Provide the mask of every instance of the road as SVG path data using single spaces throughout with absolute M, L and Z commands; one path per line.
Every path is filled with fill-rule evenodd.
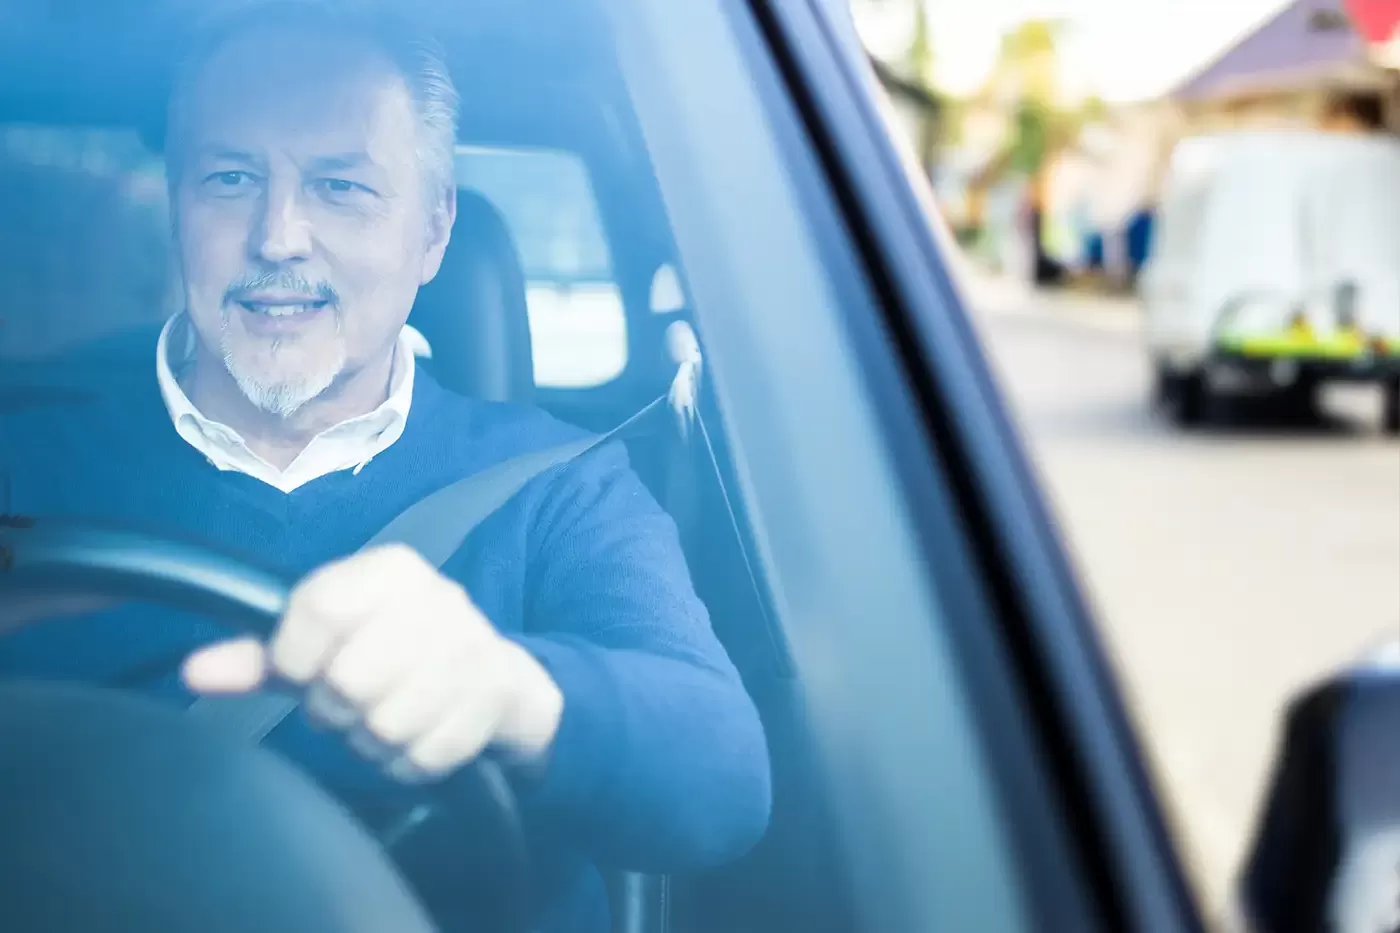
M 1249 840 L 1259 793 L 1267 776 L 1281 705 L 1292 692 L 1400 630 L 1400 445 L 1378 435 L 1379 397 L 1365 390 L 1329 391 L 1318 424 L 1292 428 L 1253 423 L 1261 413 L 1244 411 L 1232 422 L 1185 436 L 1149 414 L 1144 404 L 1150 382 L 1133 305 L 1127 302 L 1037 297 L 989 282 L 970 291 L 983 334 L 1086 584 L 1162 785 L 1176 803 L 1177 828 L 1189 846 L 1211 910 L 1219 909 Z

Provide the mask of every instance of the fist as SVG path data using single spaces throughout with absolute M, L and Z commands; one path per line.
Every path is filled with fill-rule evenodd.
M 285 613 L 269 643 L 243 638 L 210 646 L 188 657 L 182 673 L 188 686 L 197 693 L 224 694 L 254 691 L 273 676 L 305 689 L 305 710 L 315 721 L 344 732 L 358 752 L 383 763 L 391 775 L 405 781 L 439 778 L 475 758 L 489 746 L 497 746 L 521 764 L 537 763 L 545 757 L 557 731 L 564 697 L 545 669 L 524 648 L 501 636 L 460 587 L 406 546 L 394 545 L 365 551 L 317 570 L 293 590 Z

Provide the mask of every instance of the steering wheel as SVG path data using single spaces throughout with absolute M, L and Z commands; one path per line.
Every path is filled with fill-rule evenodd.
M 155 898 L 190 897 L 207 887 L 189 877 L 201 858 L 248 877 L 273 866 L 284 879 L 289 867 L 285 822 L 338 841 L 338 852 L 317 844 L 294 846 L 291 874 L 321 877 L 315 858 L 341 863 L 353 852 L 358 883 L 346 877 L 321 904 L 321 922 L 311 922 L 303 910 L 290 930 L 420 929 L 402 918 L 386 926 L 362 926 L 360 900 L 391 885 L 380 875 L 398 876 L 383 854 L 391 848 L 425 906 L 439 919 L 461 903 L 463 888 L 480 888 L 481 910 L 462 920 L 473 930 L 527 931 L 530 926 L 527 846 L 515 798 L 498 764 L 482 758 L 440 784 L 425 786 L 406 818 L 393 821 L 393 837 L 377 841 L 321 788 L 266 750 L 200 726 L 176 709 L 102 688 L 31 685 L 0 686 L 0 745 L 6 748 L 0 782 L 0 913 L 11 919 L 26 915 L 5 908 L 8 853 L 29 859 L 31 847 L 16 837 L 11 817 L 44 802 L 26 798 L 12 786 L 26 774 L 45 778 L 29 790 L 43 799 L 58 797 L 55 781 L 97 810 L 84 825 L 72 826 L 72 845 L 91 848 L 93 821 L 118 823 L 130 809 L 152 810 L 147 784 L 159 785 L 161 803 L 172 807 L 168 814 L 152 816 L 187 849 L 174 862 L 150 848 L 151 870 L 180 877 L 128 879 Z M 205 546 L 95 525 L 4 516 L 0 518 L 0 605 L 22 594 L 36 619 L 57 611 L 76 594 L 108 602 L 139 601 L 206 615 L 239 631 L 266 637 L 281 616 L 290 590 L 286 580 Z M 203 823 L 219 792 L 230 807 L 249 811 L 237 822 L 240 837 L 264 835 L 266 846 L 246 845 L 245 862 L 231 866 L 218 841 L 192 836 L 187 826 Z M 429 862 L 479 868 L 476 877 L 414 879 Z M 62 725 L 64 736 L 97 736 L 83 747 L 55 747 L 50 716 Z M 203 920 L 193 926 L 143 921 L 131 929 L 216 928 Z M 75 931 L 84 927 L 36 920 L 34 929 Z M 113 789 L 109 779 L 114 768 L 138 777 Z M 206 783 L 194 793 L 173 779 L 178 774 Z M 218 760 L 217 792 L 209 786 L 209 762 Z M 282 928 L 272 918 L 258 917 L 258 931 Z M 98 764 L 87 748 L 95 743 L 110 754 Z M 82 766 L 85 774 L 53 773 L 57 765 Z M 250 799 L 246 784 L 264 788 L 266 800 Z M 53 848 L 52 826 L 33 844 Z M 116 733 L 126 737 L 120 748 L 107 740 Z M 247 889 L 242 897 L 256 901 L 263 893 Z M 489 857 L 483 858 L 481 840 L 489 840 Z M 105 810 L 93 804 L 95 794 L 105 800 Z M 114 868 L 105 864 L 92 866 L 95 873 Z M 36 730 L 48 736 L 36 745 Z M 242 787 L 230 774 L 247 778 Z

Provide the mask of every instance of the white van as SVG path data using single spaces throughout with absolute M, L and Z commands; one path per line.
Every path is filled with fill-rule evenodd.
M 1156 368 L 1159 397 L 1180 424 L 1202 419 L 1215 396 L 1233 393 L 1279 393 L 1309 405 L 1320 382 L 1331 380 L 1368 381 L 1382 385 L 1386 396 L 1386 430 L 1400 433 L 1400 140 L 1297 129 L 1225 133 L 1186 139 L 1176 146 L 1161 200 L 1152 250 L 1140 280 L 1147 346 Z

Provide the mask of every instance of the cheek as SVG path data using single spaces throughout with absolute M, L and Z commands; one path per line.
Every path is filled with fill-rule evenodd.
M 229 209 L 211 210 L 199 204 L 182 210 L 177 219 L 177 234 L 186 288 L 192 297 L 220 298 L 230 283 L 244 269 L 247 237 L 246 220 L 239 211 Z
M 325 231 L 321 238 L 322 250 L 329 264 L 332 283 L 340 293 L 346 316 L 345 326 L 347 334 L 363 334 L 366 340 L 378 341 L 386 329 L 397 329 L 408 315 L 415 297 L 424 262 L 424 236 L 414 236 L 415 231 L 408 224 L 386 220 L 349 230 L 335 228 Z

